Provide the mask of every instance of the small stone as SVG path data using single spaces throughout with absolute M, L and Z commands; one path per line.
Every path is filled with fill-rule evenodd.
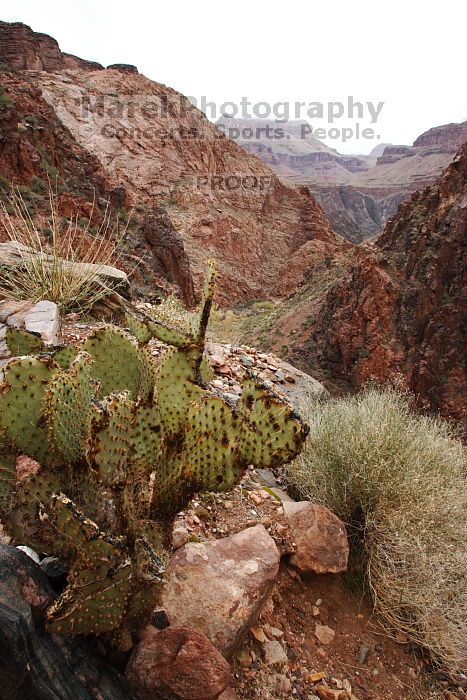
M 371 649 L 366 643 L 362 643 L 359 648 L 358 661 L 360 665 L 364 665 L 367 661 L 371 651 Z
M 314 634 L 321 643 L 326 645 L 331 644 L 335 637 L 335 631 L 328 626 L 320 625 L 316 625 Z
M 280 674 L 276 674 L 274 688 L 275 692 L 280 696 L 284 695 L 289 694 L 292 689 L 292 684 L 290 680 L 284 675 Z
M 323 686 L 317 686 L 314 691 L 318 697 L 322 700 L 350 700 L 350 695 L 344 690 L 338 690 L 332 689 L 326 686 L 322 685 Z
M 280 382 L 284 382 L 285 380 L 285 375 L 281 370 L 277 370 L 275 373 L 275 375 L 278 381 Z
M 347 569 L 349 546 L 345 526 L 336 515 L 323 505 L 304 502 L 284 502 L 283 506 L 285 515 L 289 522 L 293 539 L 297 545 L 296 552 L 291 555 L 290 563 L 302 573 L 313 573 L 317 574 L 332 573 L 341 573 Z
M 318 608 L 319 607 L 321 606 L 323 602 L 321 598 L 320 598 L 316 600 L 315 604 Z
M 163 608 L 156 608 L 152 613 L 152 620 L 155 628 L 159 630 L 163 630 L 170 626 L 170 621 L 168 617 L 167 611 Z
M 263 645 L 264 657 L 264 663 L 269 666 L 279 664 L 284 664 L 288 662 L 288 657 L 279 641 L 275 640 L 268 641 Z
M 320 610 L 318 606 L 314 605 L 313 607 L 312 605 L 312 614 L 315 618 L 316 617 L 320 615 Z
M 252 665 L 253 660 L 249 651 L 247 650 L 241 650 L 236 653 L 236 658 L 240 664 L 243 668 L 248 668 Z
M 315 672 L 311 673 L 308 677 L 308 680 L 313 683 L 317 683 L 317 682 L 322 680 L 326 677 L 326 673 L 323 671 L 319 671 L 321 672 Z
M 253 626 L 249 629 L 251 634 L 258 642 L 263 643 L 267 641 L 267 638 L 262 627 L 257 626 Z
M 280 638 L 283 636 L 283 631 L 275 627 L 270 627 L 268 630 L 268 631 L 273 637 Z
M 40 562 L 40 566 L 49 580 L 55 581 L 61 578 L 67 574 L 67 570 L 64 564 L 56 557 L 46 557 Z
M 249 495 L 250 500 L 257 505 L 260 505 L 263 501 L 263 500 L 260 495 L 254 492 L 251 492 Z

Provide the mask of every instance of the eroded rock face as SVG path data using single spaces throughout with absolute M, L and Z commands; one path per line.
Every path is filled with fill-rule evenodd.
M 19 22 L 14 23 L 0 22 L 0 60 L 16 70 L 32 70 L 55 71 L 67 68 L 74 69 L 88 69 L 95 70 L 103 67 L 100 64 L 83 60 L 71 55 L 62 53 L 56 40 L 48 35 L 35 32 L 28 26 Z
M 106 697 L 115 700 L 135 700 L 123 677 L 109 668 L 89 643 L 76 637 L 64 637 L 44 633 L 42 623 L 44 610 L 52 601 L 54 594 L 43 572 L 27 555 L 14 547 L 0 546 L 0 658 L 1 696 L 10 700 L 57 698 L 61 700 L 101 700 Z
M 174 625 L 190 626 L 204 633 L 224 655 L 229 656 L 239 645 L 256 619 L 275 581 L 279 567 L 280 555 L 273 540 L 261 524 L 231 536 L 211 542 L 186 544 L 173 554 L 167 570 L 167 582 L 163 590 L 162 603 Z
M 333 375 L 349 382 L 358 389 L 371 378 L 385 382 L 394 379 L 413 392 L 422 406 L 460 419 L 464 417 L 466 373 L 464 363 L 465 333 L 465 303 L 462 298 L 465 270 L 464 260 L 467 234 L 467 144 L 444 173 L 438 184 L 414 195 L 387 224 L 382 235 L 373 245 L 361 250 L 342 280 L 334 285 L 325 296 L 315 318 L 307 340 L 291 353 L 291 358 L 311 370 L 318 364 Z
M 183 299 L 189 308 L 195 305 L 195 294 L 189 259 L 184 247 L 183 240 L 175 228 L 165 208 L 160 207 L 153 210 L 145 218 L 142 224 L 142 233 L 149 246 L 151 257 L 146 259 L 147 263 L 151 265 L 156 273 L 166 278 L 169 282 L 177 284 L 181 291 Z
M 324 506 L 307 502 L 299 502 L 285 501 L 283 504 L 284 512 L 290 524 L 292 538 L 296 546 L 296 552 L 290 556 L 290 563 L 302 573 L 324 574 L 329 573 L 340 573 L 346 571 L 349 553 L 349 547 L 345 527 L 338 517 Z
M 134 650 L 126 668 L 125 675 L 130 684 L 138 693 L 140 700 L 151 700 L 155 697 L 159 697 L 158 692 L 164 693 L 168 692 L 181 700 L 214 700 L 227 688 L 230 678 L 230 666 L 221 654 L 203 634 L 188 627 L 169 627 L 144 638 Z

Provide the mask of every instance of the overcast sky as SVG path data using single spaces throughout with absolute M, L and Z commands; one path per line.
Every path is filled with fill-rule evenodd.
M 313 127 L 324 129 L 325 143 L 343 152 L 368 153 L 379 141 L 375 139 L 353 138 L 346 131 L 346 142 L 342 141 L 342 129 L 372 128 L 380 142 L 411 143 L 422 132 L 433 126 L 467 119 L 466 63 L 465 28 L 467 17 L 467 4 L 461 0 L 444 0 L 440 2 L 413 0 L 330 0 L 320 3 L 309 0 L 276 3 L 240 0 L 228 3 L 211 0 L 157 0 L 152 2 L 140 0 L 73 0 L 16 0 L 1 9 L 0 20 L 21 21 L 56 38 L 63 50 L 106 65 L 118 62 L 133 63 L 146 75 L 200 101 L 203 96 L 216 104 L 218 113 L 223 102 L 232 102 L 240 106 L 242 96 L 254 105 L 263 101 L 269 106 L 286 102 L 293 117 L 295 101 L 307 103 L 298 116 L 307 117 L 305 109 L 309 103 L 323 103 L 323 118 L 312 119 Z M 363 118 L 348 116 L 348 96 L 364 104 Z M 344 115 L 329 123 L 328 108 L 337 115 L 340 106 L 327 107 L 329 102 L 338 102 L 344 105 Z M 366 107 L 366 102 L 384 103 L 375 122 Z

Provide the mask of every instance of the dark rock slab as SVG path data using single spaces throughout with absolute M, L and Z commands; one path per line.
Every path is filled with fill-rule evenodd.
M 0 546 L 0 698 L 10 700 L 135 700 L 121 675 L 109 667 L 93 646 L 92 641 L 72 636 L 63 636 L 46 633 L 43 628 L 43 615 L 45 609 L 54 597 L 54 593 L 42 569 L 25 554 L 14 547 Z

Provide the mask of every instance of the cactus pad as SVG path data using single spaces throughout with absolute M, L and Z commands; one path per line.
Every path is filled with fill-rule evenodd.
M 53 376 L 54 366 L 50 359 L 38 358 L 27 356 L 10 360 L 3 369 L 4 380 L 0 387 L 0 429 L 4 434 L 4 439 L 17 449 L 42 463 L 55 461 L 44 425 L 44 398 L 47 384 Z
M 45 614 L 48 631 L 66 634 L 107 633 L 129 647 L 133 625 L 144 624 L 154 606 L 162 583 L 174 516 L 198 490 L 225 491 L 238 483 L 247 465 L 276 466 L 295 456 L 306 438 L 306 428 L 289 406 L 267 389 L 250 380 L 244 384 L 242 398 L 234 403 L 209 388 L 210 370 L 204 351 L 206 331 L 213 300 L 215 268 L 210 262 L 200 307 L 188 333 L 173 329 L 136 311 L 125 319 L 130 332 L 107 324 L 81 343 L 44 353 L 35 336 L 13 332 L 9 337 L 18 352 L 40 353 L 12 359 L 5 366 L 0 391 L 0 511 L 8 531 L 17 541 L 64 560 L 69 565 L 68 586 Z M 38 474 L 16 481 L 16 455 L 23 453 L 41 462 Z M 150 339 L 156 338 L 170 345 L 160 358 L 153 358 Z
M 70 464 L 78 463 L 85 460 L 89 447 L 92 415 L 91 404 L 93 393 L 93 386 L 91 381 L 92 359 L 88 353 L 80 352 L 73 361 L 68 372 L 58 371 L 50 381 L 45 394 L 45 411 L 46 421 L 50 442 L 65 461 Z
M 100 382 L 100 395 L 104 396 L 121 391 L 129 390 L 130 396 L 134 401 L 138 397 L 141 380 L 141 358 L 136 341 L 130 334 L 119 328 L 107 326 L 98 330 L 83 343 L 82 349 L 90 354 L 94 361 L 93 366 L 92 376 Z
M 8 349 L 12 355 L 16 357 L 20 356 L 37 354 L 45 347 L 39 334 L 26 331 L 14 328 L 8 328 L 5 337 Z

